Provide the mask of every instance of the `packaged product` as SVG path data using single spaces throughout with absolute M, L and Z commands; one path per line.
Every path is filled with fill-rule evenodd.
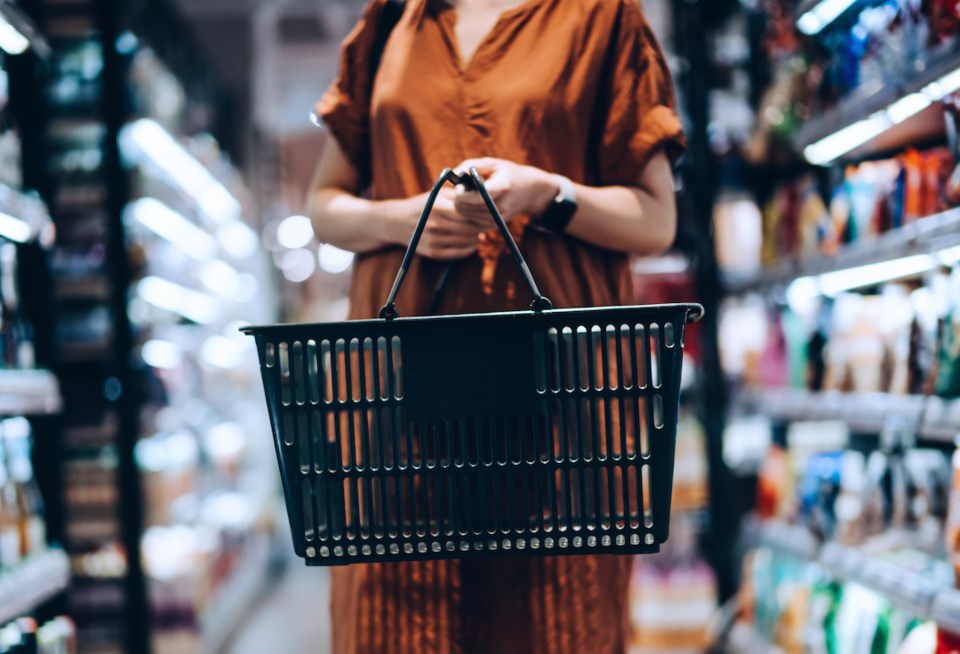
M 960 269 L 955 269 L 950 277 L 948 288 L 949 307 L 948 312 L 939 329 L 938 342 L 937 369 L 935 387 L 937 395 L 947 398 L 953 398 L 960 397 Z

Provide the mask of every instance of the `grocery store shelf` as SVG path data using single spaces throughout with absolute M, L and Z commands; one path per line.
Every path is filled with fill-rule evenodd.
M 754 275 L 724 275 L 726 289 L 732 293 L 769 290 L 778 286 L 785 286 L 797 278 L 819 275 L 902 258 L 919 254 L 932 254 L 960 245 L 960 207 L 924 218 L 898 229 L 873 237 L 867 237 L 855 244 L 842 248 L 836 255 L 830 256 L 821 255 L 796 261 L 787 261 Z
M 58 413 L 63 406 L 57 379 L 51 372 L 43 370 L 24 370 L 0 369 L 0 417 L 38 415 Z
M 816 562 L 833 577 L 871 588 L 892 602 L 919 617 L 930 618 L 949 629 L 960 626 L 960 592 L 951 588 L 945 588 L 930 571 L 935 565 L 948 566 L 947 563 L 928 558 L 922 570 L 910 569 L 879 557 L 866 554 L 860 549 L 829 543 L 821 547 L 805 527 L 776 522 L 761 525 L 756 541 L 760 544 L 804 561 Z
M 52 219 L 46 206 L 36 194 L 27 194 L 0 183 L 0 236 L 8 240 L 19 243 L 24 243 L 36 240 L 45 247 L 52 245 L 54 232 Z M 0 0 L 1 8 L 4 0 Z
M 79 277 L 63 277 L 56 280 L 55 291 L 58 298 L 63 300 L 108 301 L 112 293 L 112 285 L 109 278 L 94 275 Z
M 732 628 L 727 636 L 722 650 L 728 654 L 784 654 L 783 650 L 773 645 L 746 623 L 738 622 Z
M 944 119 L 938 101 L 944 94 L 956 89 L 932 86 L 960 67 L 960 49 L 952 44 L 934 52 L 915 63 L 912 70 L 905 69 L 885 80 L 876 80 L 854 91 L 834 108 L 826 111 L 804 123 L 796 135 L 795 146 L 801 151 L 849 128 L 854 128 L 827 149 L 837 149 L 837 156 L 824 156 L 822 151 L 816 156 L 807 158 L 816 163 L 827 163 L 821 159 L 859 159 L 869 155 L 903 148 L 944 136 Z M 923 109 L 914 113 L 902 105 L 893 106 L 906 97 L 921 92 L 930 103 Z M 858 143 L 858 147 L 847 152 L 846 148 Z
M 898 396 L 881 393 L 865 394 L 851 394 L 835 392 L 817 393 L 796 389 L 781 388 L 741 391 L 733 405 L 741 414 L 761 414 L 782 422 L 830 420 L 844 421 L 853 432 L 880 433 L 889 419 L 898 418 L 909 428 L 916 428 L 917 437 L 925 440 L 951 442 L 960 434 L 960 400 L 945 400 L 934 397 L 912 396 Z
M 251 608 L 266 590 L 272 578 L 273 538 L 270 533 L 255 533 L 236 564 L 232 575 L 217 592 L 216 597 L 202 620 L 201 629 L 203 637 L 202 654 L 218 654 L 224 652 Z
M 70 566 L 68 557 L 61 549 L 51 549 L 33 556 L 13 569 L 0 573 L 0 624 L 6 623 L 16 618 L 29 613 L 68 587 L 70 576 Z
M 50 46 L 44 37 L 24 12 L 11 2 L 7 0 L 0 0 L 0 15 L 6 23 L 12 27 L 29 42 L 29 47 L 40 57 L 44 59 L 48 58 L 51 52 Z

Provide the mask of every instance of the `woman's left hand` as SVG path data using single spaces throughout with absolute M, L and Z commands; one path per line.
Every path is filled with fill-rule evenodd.
M 559 185 L 551 174 L 537 168 L 495 158 L 483 158 L 464 161 L 455 170 L 461 174 L 467 173 L 471 167 L 476 168 L 482 178 L 488 191 L 506 221 L 521 215 L 537 216 L 544 212 L 559 193 Z M 455 199 L 456 210 L 466 216 L 489 218 L 489 213 L 483 200 L 479 193 L 458 187 Z

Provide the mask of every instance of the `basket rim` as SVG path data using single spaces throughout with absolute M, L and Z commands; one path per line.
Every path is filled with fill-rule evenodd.
M 484 319 L 510 317 L 547 317 L 555 315 L 567 315 L 588 313 L 592 315 L 618 312 L 626 310 L 642 310 L 646 312 L 684 310 L 686 324 L 698 322 L 705 314 L 704 307 L 698 303 L 672 303 L 668 304 L 630 305 L 552 309 L 536 312 L 531 310 L 462 314 L 400 317 L 388 320 L 379 318 L 318 323 L 286 323 L 267 325 L 247 325 L 238 330 L 247 335 L 255 335 L 260 333 L 317 327 L 329 327 L 333 325 L 382 325 L 428 321 L 435 322 L 454 322 L 462 320 Z

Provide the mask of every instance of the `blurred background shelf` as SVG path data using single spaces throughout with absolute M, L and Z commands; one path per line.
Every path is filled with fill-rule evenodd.
M 5 623 L 24 615 L 28 615 L 36 608 L 54 597 L 67 588 L 70 580 L 70 566 L 68 557 L 61 549 L 50 549 L 27 560 L 16 567 L 0 574 L 0 622 Z
M 724 274 L 724 283 L 729 293 L 769 292 L 780 286 L 785 286 L 799 278 L 839 272 L 850 269 L 904 258 L 916 255 L 936 255 L 946 250 L 960 246 L 960 209 L 952 209 L 919 220 L 905 226 L 842 248 L 837 254 L 830 256 L 820 255 L 795 261 L 786 261 L 775 267 L 766 269 L 755 275 L 743 274 Z M 953 251 L 947 254 L 955 257 Z
M 890 552 L 868 553 L 861 548 L 843 546 L 836 543 L 819 544 L 806 527 L 772 521 L 759 526 L 754 525 L 756 542 L 777 552 L 796 558 L 801 561 L 816 563 L 835 579 L 858 584 L 871 589 L 916 616 L 933 620 L 942 626 L 955 630 L 960 626 L 960 592 L 943 584 L 942 579 L 950 576 L 937 574 L 949 565 L 945 562 L 916 550 L 909 550 L 909 566 L 888 556 Z
M 22 370 L 2 369 L 0 373 L 0 417 L 9 416 L 39 415 L 54 414 L 61 410 L 62 404 L 58 380 L 52 373 L 44 370 Z
M 955 42 L 933 50 L 912 63 L 912 70 L 894 71 L 887 79 L 865 84 L 840 101 L 835 107 L 806 121 L 797 132 L 794 142 L 797 151 L 805 152 L 811 163 L 831 163 L 837 159 L 860 159 L 942 137 L 944 129 L 943 108 L 936 102 L 944 95 L 933 85 L 940 83 L 960 66 L 960 52 Z M 863 143 L 848 152 L 844 146 L 836 157 L 827 156 L 824 160 L 810 154 L 810 148 L 834 137 L 838 139 Z M 916 112 L 917 103 L 910 108 L 897 102 L 916 94 L 923 94 L 927 101 L 925 107 Z M 948 93 L 957 90 L 953 87 L 945 89 Z
M 766 639 L 745 623 L 738 622 L 732 628 L 727 637 L 722 650 L 728 654 L 784 654 L 783 650 L 773 645 Z
M 779 422 L 789 422 L 835 420 L 847 423 L 852 431 L 864 433 L 880 433 L 890 419 L 897 419 L 910 428 L 916 427 L 917 437 L 927 440 L 953 443 L 960 431 L 960 400 L 946 400 L 936 397 L 912 396 L 900 396 L 883 393 L 853 394 L 834 392 L 817 393 L 799 389 L 780 388 L 744 390 L 737 394 L 733 407 L 736 411 L 747 414 L 759 413 Z

